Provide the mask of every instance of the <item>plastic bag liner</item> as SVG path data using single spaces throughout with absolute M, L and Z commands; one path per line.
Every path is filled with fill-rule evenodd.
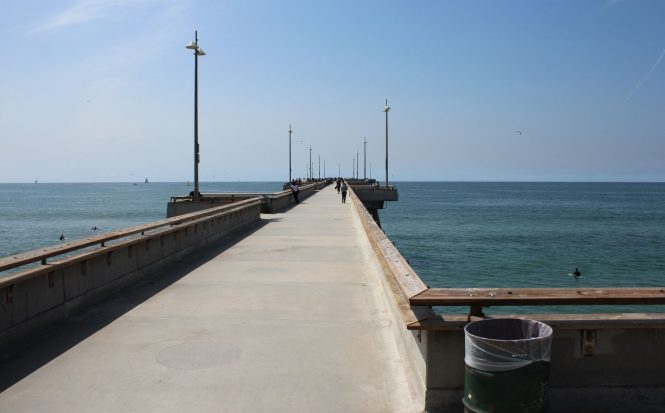
M 465 363 L 472 368 L 484 371 L 505 371 L 518 369 L 536 361 L 543 361 L 550 362 L 551 354 L 552 328 L 544 323 L 533 320 L 511 319 L 486 319 L 467 324 L 465 328 Z

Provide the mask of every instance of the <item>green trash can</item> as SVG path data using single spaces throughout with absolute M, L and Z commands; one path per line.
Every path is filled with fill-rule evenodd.
M 533 320 L 511 319 L 488 319 L 469 323 L 465 328 L 465 390 L 463 400 L 465 412 L 482 413 L 540 413 L 546 411 L 548 403 L 548 387 L 552 333 L 552 328 L 544 323 Z

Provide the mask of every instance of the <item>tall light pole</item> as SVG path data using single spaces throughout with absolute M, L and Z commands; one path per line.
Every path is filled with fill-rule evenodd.
M 342 164 L 338 163 L 338 177 L 341 177 L 341 165 Z
M 356 158 L 356 179 L 359 179 L 359 151 L 357 151 Z
M 355 158 L 353 158 L 352 161 L 352 174 L 351 178 L 354 179 L 355 179 Z
M 318 178 L 320 181 L 321 177 L 321 164 L 320 155 L 318 155 Z
M 288 183 L 290 184 L 292 181 L 292 166 L 291 161 L 292 163 L 291 147 L 292 129 L 290 124 L 288 134 L 289 132 L 289 179 Z
M 364 179 L 367 179 L 367 172 L 366 155 L 366 136 L 364 139 L 363 145 L 364 143 Z
M 386 184 L 386 188 L 388 188 L 388 183 L 389 185 L 388 178 L 388 113 L 391 108 L 388 105 L 387 99 L 386 98 L 386 103 L 384 108 L 383 111 L 385 112 L 386 116 L 385 120 L 386 126 L 385 125 L 386 145 L 386 156 L 385 160 Z
M 326 178 L 326 162 L 324 158 L 324 178 Z
M 200 196 L 199 187 L 199 182 L 198 165 L 200 161 L 198 137 L 198 57 L 206 54 L 198 45 L 198 32 L 195 30 L 195 40 L 189 43 L 186 48 L 195 51 L 193 52 L 195 59 L 195 70 L 194 101 L 194 185 L 193 198 L 197 198 Z
M 312 149 L 310 144 L 309 153 L 309 179 L 311 180 L 313 177 L 312 166 L 311 153 Z

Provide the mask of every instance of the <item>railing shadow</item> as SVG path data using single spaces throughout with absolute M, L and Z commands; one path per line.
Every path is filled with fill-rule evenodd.
M 24 337 L 3 348 L 0 363 L 0 392 L 4 391 L 55 359 L 103 328 L 201 266 L 272 221 L 263 219 L 254 225 L 233 231 L 221 239 L 193 254 L 188 255 L 186 260 L 180 260 L 139 280 L 99 301 L 69 315 L 66 319 L 38 332 Z

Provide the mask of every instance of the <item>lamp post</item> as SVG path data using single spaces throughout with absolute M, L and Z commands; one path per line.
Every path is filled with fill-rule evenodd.
M 291 141 L 292 129 L 290 124 L 288 134 L 289 132 L 289 181 L 288 179 L 289 185 L 292 181 L 292 166 L 291 161 L 292 163 L 291 148 Z
M 200 161 L 198 137 L 198 57 L 206 54 L 198 45 L 198 32 L 195 30 L 195 40 L 189 43 L 186 48 L 195 51 L 193 52 L 195 59 L 195 70 L 194 101 L 194 185 L 193 198 L 196 198 L 200 197 L 199 186 L 199 182 L 198 165 Z
M 359 179 L 359 151 L 357 151 L 356 158 L 356 179 Z
M 385 121 L 386 127 L 385 125 L 386 145 L 386 156 L 385 160 L 386 178 L 386 188 L 388 188 L 388 135 L 388 113 L 391 108 L 388 105 L 387 100 L 386 98 L 386 103 L 384 108 L 383 111 L 386 115 Z
M 342 164 L 338 163 L 338 177 L 341 177 L 341 165 Z
M 352 161 L 352 174 L 351 178 L 354 179 L 355 179 L 355 158 L 353 158 Z
M 310 144 L 309 153 L 309 179 L 310 181 L 313 177 L 312 166 L 311 153 L 312 149 Z
M 364 143 L 364 179 L 367 179 L 367 172 L 366 155 L 366 136 L 364 139 L 363 145 Z
M 318 155 L 318 178 L 320 181 L 321 177 L 321 164 L 320 155 Z

